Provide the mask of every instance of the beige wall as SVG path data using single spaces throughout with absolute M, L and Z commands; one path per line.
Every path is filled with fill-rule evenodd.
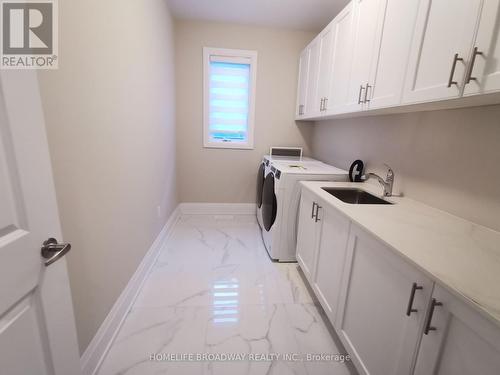
M 67 256 L 80 348 L 83 352 L 176 205 L 175 156 L 175 118 L 173 24 L 164 0 L 118 0 L 102 1 L 94 0 L 78 1 L 59 1 L 60 19 L 60 70 L 41 72 L 39 76 L 44 107 L 64 239 L 72 243 L 73 249 Z M 156 213 L 160 205 L 160 216 Z
M 314 37 L 314 33 L 263 28 L 228 24 L 192 21 L 176 21 L 176 34 L 177 132 L 178 188 L 181 202 L 255 202 L 255 183 L 258 163 L 271 145 L 279 145 L 304 146 L 306 155 L 309 151 L 307 145 L 312 130 L 310 126 L 297 126 L 294 121 L 294 114 L 298 68 L 298 56 L 303 47 Z M 255 131 L 255 150 L 204 149 L 202 145 L 202 123 L 203 95 L 202 50 L 204 46 L 213 47 L 258 50 L 258 56 Z
M 314 130 L 313 141 L 314 155 L 320 159 L 345 168 L 349 167 L 352 161 L 358 158 L 364 160 L 369 171 L 377 171 L 385 174 L 382 164 L 387 163 L 393 167 L 396 175 L 396 188 L 402 190 L 407 196 L 500 231 L 500 171 L 499 167 L 500 155 L 500 105 L 474 108 L 349 119 L 317 123 Z

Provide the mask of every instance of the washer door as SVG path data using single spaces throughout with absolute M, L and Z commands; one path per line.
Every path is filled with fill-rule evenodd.
M 258 171 L 257 180 L 257 204 L 258 208 L 261 208 L 262 204 L 262 196 L 263 188 L 265 177 L 265 164 L 261 163 Z
M 277 202 L 275 192 L 275 181 L 273 173 L 269 173 L 266 177 L 264 181 L 262 195 L 262 216 L 264 228 L 267 232 L 270 230 L 276 218 L 277 208 Z

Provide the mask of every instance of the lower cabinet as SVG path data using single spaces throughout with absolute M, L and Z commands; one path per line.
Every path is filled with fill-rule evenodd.
M 485 318 L 471 307 L 441 287 L 436 285 L 433 293 L 428 316 L 425 324 L 414 374 L 419 375 L 435 374 L 440 375 L 495 375 L 500 374 L 500 327 Z
M 341 283 L 347 245 L 350 224 L 349 220 L 334 209 L 322 209 L 320 218 L 322 222 L 321 232 L 316 259 L 316 269 L 312 279 L 312 286 L 317 297 L 330 321 L 334 323 L 337 310 L 340 287 Z
M 485 317 L 476 309 L 434 282 L 375 237 L 359 227 L 336 209 L 324 203 L 313 193 L 304 188 L 301 196 L 297 244 L 297 261 L 360 374 L 381 375 L 477 375 L 500 375 L 500 326 Z
M 303 188 L 302 192 L 299 209 L 298 227 L 297 236 L 297 244 L 296 257 L 299 265 L 309 282 L 311 283 L 314 270 L 317 250 L 318 239 L 321 227 L 320 226 L 321 222 L 317 215 L 319 214 L 320 206 L 314 200 L 314 195 Z
M 433 285 L 432 281 L 405 262 L 373 237 L 353 225 L 350 233 L 338 313 L 335 327 L 344 345 L 353 358 L 354 363 L 360 373 L 376 375 L 399 375 L 410 374 L 425 318 L 427 308 Z
M 325 207 L 323 203 L 306 190 L 303 189 L 300 206 L 296 256 L 300 267 L 305 275 L 330 321 L 334 323 L 337 310 L 340 287 L 350 224 L 350 220 L 334 209 Z

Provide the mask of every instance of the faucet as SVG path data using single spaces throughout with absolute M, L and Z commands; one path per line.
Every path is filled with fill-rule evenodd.
M 372 177 L 377 179 L 378 181 L 383 187 L 384 188 L 383 195 L 387 197 L 392 196 L 392 192 L 394 180 L 394 173 L 391 167 L 386 164 L 384 164 L 388 169 L 387 175 L 385 180 L 381 177 L 378 175 L 374 173 L 369 173 L 364 176 L 364 181 L 366 181 Z

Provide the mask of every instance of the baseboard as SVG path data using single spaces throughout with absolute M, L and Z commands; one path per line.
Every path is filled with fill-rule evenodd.
M 199 214 L 202 215 L 255 215 L 256 211 L 256 204 L 252 203 L 182 203 L 179 205 L 181 214 L 186 215 L 195 215 Z
M 119 297 L 80 359 L 82 375 L 95 375 L 108 351 L 138 294 L 144 282 L 146 277 L 160 253 L 162 246 L 168 237 L 181 214 L 179 205 L 172 213 L 167 222 L 153 243 L 125 288 Z

